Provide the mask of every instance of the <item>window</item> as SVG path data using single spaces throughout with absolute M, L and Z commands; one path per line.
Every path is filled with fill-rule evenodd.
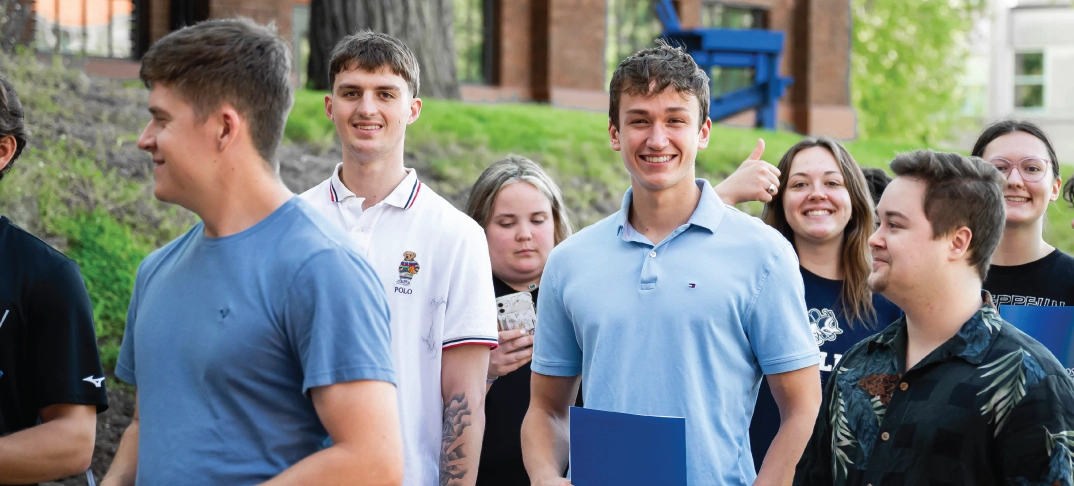
M 703 0 L 701 12 L 702 26 L 713 28 L 742 29 L 765 29 L 767 12 L 763 9 L 746 6 L 740 6 L 719 1 L 709 0 Z M 750 86 L 754 83 L 754 71 L 750 68 L 733 68 L 713 67 L 710 73 L 712 95 L 717 96 Z
M 1014 104 L 1016 109 L 1044 109 L 1044 57 L 1043 52 L 1036 52 L 1015 53 Z
M 295 59 L 294 68 L 298 78 L 298 86 L 306 86 L 308 79 L 308 67 L 310 52 L 309 36 L 310 20 L 310 5 L 294 5 L 292 12 L 292 50 Z
M 38 51 L 65 54 L 78 54 L 103 57 L 128 58 L 132 56 L 132 22 L 133 0 L 39 0 L 34 2 L 35 16 L 35 46 Z
M 492 13 L 493 0 L 454 0 L 454 36 L 456 52 L 456 67 L 458 80 L 462 83 L 489 84 L 493 83 L 492 29 L 493 19 Z
M 740 29 L 764 29 L 766 22 L 766 11 L 760 8 L 730 4 L 721 1 L 703 0 L 701 14 L 702 25 L 708 27 Z
M 663 26 L 656 14 L 653 1 L 624 0 L 608 0 L 606 7 L 606 38 L 605 42 L 606 84 L 610 84 L 611 77 L 619 63 L 628 56 L 642 49 L 654 46 L 654 40 L 660 37 L 663 31 Z

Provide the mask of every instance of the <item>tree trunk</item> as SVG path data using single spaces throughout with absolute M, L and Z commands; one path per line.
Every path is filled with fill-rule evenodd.
M 32 0 L 0 0 L 0 51 L 12 52 L 17 44 L 29 44 L 32 39 Z
M 310 53 L 308 64 L 308 78 L 315 89 L 328 90 L 328 72 L 331 52 L 337 42 L 347 35 L 367 29 L 397 37 L 413 51 L 420 66 L 420 94 L 438 98 L 459 98 L 459 87 L 456 75 L 453 27 L 453 0 L 312 0 L 309 35 Z

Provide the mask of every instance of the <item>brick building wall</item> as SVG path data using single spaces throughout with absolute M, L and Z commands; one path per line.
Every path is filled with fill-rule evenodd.
M 264 24 L 274 20 L 279 35 L 285 39 L 290 39 L 292 30 L 292 10 L 295 5 L 309 4 L 309 0 L 209 0 L 209 18 L 223 18 L 239 16 L 247 17 Z M 142 5 L 149 7 L 149 18 L 150 44 L 170 33 L 170 12 L 171 0 L 143 0 Z
M 464 99 L 475 101 L 542 101 L 561 106 L 606 110 L 608 105 L 604 61 L 606 5 L 605 0 L 494 0 L 496 15 L 494 27 L 495 81 L 489 85 L 463 85 L 461 91 Z M 786 32 L 781 74 L 795 78 L 778 108 L 780 121 L 802 133 L 832 136 L 845 139 L 855 136 L 855 117 L 850 105 L 849 85 L 851 25 L 850 0 L 733 0 L 736 6 L 753 6 L 767 10 L 768 29 Z M 702 0 L 674 0 L 684 28 L 700 27 Z M 752 125 L 756 114 L 749 110 L 724 121 L 731 124 Z

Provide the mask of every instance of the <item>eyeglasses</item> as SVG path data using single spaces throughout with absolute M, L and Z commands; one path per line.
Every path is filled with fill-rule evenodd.
M 1036 182 L 1041 181 L 1048 172 L 1049 162 L 1043 159 L 1036 157 L 1027 157 L 1018 162 L 1013 162 L 1007 159 L 1000 157 L 995 157 L 989 160 L 1008 180 L 1012 172 L 1016 166 L 1022 180 L 1029 182 Z

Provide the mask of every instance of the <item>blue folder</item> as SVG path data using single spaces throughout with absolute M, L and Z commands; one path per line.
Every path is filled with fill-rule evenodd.
M 571 483 L 576 486 L 629 486 L 638 485 L 687 486 L 685 418 L 647 416 L 603 411 L 584 408 L 570 407 L 570 461 Z
M 1041 343 L 1054 354 L 1063 366 L 1069 369 L 1074 367 L 1074 307 L 1024 306 L 1002 305 L 999 310 L 1002 318 Z

